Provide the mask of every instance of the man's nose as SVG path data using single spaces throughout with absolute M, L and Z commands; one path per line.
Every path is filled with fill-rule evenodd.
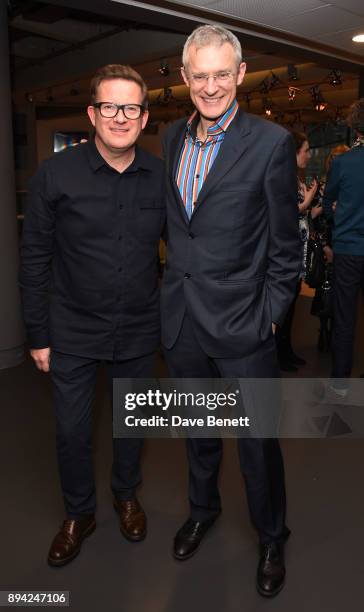
M 117 113 L 114 118 L 114 121 L 116 121 L 120 123 L 127 121 L 127 118 L 126 118 L 122 108 L 119 108 Z
M 206 85 L 205 89 L 207 94 L 208 93 L 210 95 L 214 94 L 218 90 L 218 86 L 215 77 L 211 75 L 209 75 L 207 79 Z

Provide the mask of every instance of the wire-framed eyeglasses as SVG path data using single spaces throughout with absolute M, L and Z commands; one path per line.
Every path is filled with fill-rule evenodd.
M 226 70 L 227 71 L 220 71 L 216 73 L 212 74 L 202 73 L 193 74 L 188 75 L 192 82 L 198 85 L 206 84 L 211 77 L 215 82 L 219 83 L 223 83 L 229 81 L 233 77 L 234 73 Z

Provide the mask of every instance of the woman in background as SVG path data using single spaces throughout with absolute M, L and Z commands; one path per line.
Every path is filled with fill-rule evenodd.
M 311 156 L 309 144 L 306 134 L 293 130 L 291 131 L 296 147 L 297 171 L 298 190 L 297 195 L 297 200 L 299 215 L 299 227 L 302 249 L 302 268 L 299 281 L 296 288 L 295 296 L 289 308 L 283 325 L 277 330 L 276 339 L 278 358 L 281 370 L 293 372 L 298 370 L 298 366 L 305 365 L 306 361 L 294 352 L 291 341 L 291 333 L 296 303 L 301 287 L 301 282 L 305 275 L 307 251 L 307 244 L 309 233 L 308 211 L 312 204 L 318 188 L 318 183 L 315 178 L 308 188 L 303 179 L 304 171 Z M 316 206 L 310 213 L 313 220 L 322 213 L 322 206 Z
M 324 214 L 317 217 L 313 223 L 313 228 L 316 233 L 316 237 L 320 241 L 322 246 L 326 264 L 326 279 L 323 287 L 316 290 L 311 309 L 311 314 L 319 317 L 320 321 L 319 333 L 317 347 L 320 352 L 325 352 L 330 351 L 332 326 L 331 297 L 327 299 L 327 293 L 329 290 L 331 296 L 332 270 L 333 254 L 331 246 L 331 223 Z M 326 177 L 329 171 L 333 159 L 349 150 L 348 146 L 342 144 L 333 148 L 330 152 L 325 161 L 325 176 L 320 183 L 318 191 L 318 198 L 321 205 L 326 182 Z

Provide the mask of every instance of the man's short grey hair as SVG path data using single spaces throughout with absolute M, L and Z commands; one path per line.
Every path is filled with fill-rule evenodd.
M 183 48 L 182 63 L 185 69 L 188 65 L 188 53 L 191 46 L 193 45 L 198 49 L 208 46 L 214 46 L 219 47 L 228 42 L 233 48 L 235 54 L 237 67 L 242 61 L 242 51 L 240 42 L 236 36 L 232 32 L 221 26 L 217 25 L 203 25 L 194 30 L 187 39 Z

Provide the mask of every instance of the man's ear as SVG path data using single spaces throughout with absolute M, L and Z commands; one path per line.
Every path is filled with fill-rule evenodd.
M 189 87 L 190 86 L 188 76 L 187 78 L 186 72 L 184 67 L 182 65 L 181 70 L 180 68 L 182 78 L 187 87 Z
M 89 105 L 87 108 L 87 113 L 90 120 L 93 126 L 95 127 L 95 109 L 93 106 Z
M 242 62 L 239 66 L 237 77 L 237 85 L 240 85 L 243 81 L 245 76 L 246 70 L 246 63 Z
M 149 111 L 147 110 L 143 113 L 142 118 L 142 129 L 143 131 L 148 121 L 149 117 Z

